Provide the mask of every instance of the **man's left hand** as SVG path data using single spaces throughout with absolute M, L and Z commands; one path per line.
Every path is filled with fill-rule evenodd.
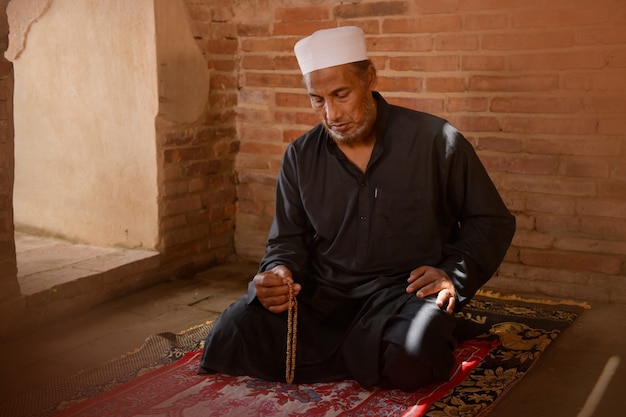
M 456 303 L 456 291 L 451 279 L 444 271 L 434 267 L 428 266 L 420 266 L 412 271 L 407 281 L 409 284 L 406 289 L 407 293 L 416 293 L 417 298 L 424 298 L 437 293 L 436 304 L 441 308 L 445 307 L 445 311 L 449 314 L 453 314 Z

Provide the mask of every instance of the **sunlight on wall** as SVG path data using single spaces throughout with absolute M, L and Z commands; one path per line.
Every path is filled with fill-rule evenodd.
M 154 248 L 158 238 L 157 184 L 155 122 L 158 106 L 154 0 L 92 0 L 88 1 L 54 0 L 40 18 L 33 22 L 28 31 L 24 49 L 14 61 L 15 75 L 15 155 L 16 161 L 14 203 L 16 224 L 29 226 L 79 241 L 97 245 Z M 31 2 L 18 2 L 16 7 L 28 7 Z

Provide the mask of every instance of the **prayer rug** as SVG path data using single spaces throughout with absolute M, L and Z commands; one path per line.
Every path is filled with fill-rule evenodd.
M 455 352 L 456 366 L 450 381 L 432 385 L 412 393 L 378 388 L 366 390 L 354 381 L 312 384 L 288 384 L 247 377 L 234 377 L 220 374 L 198 376 L 196 372 L 201 352 L 201 344 L 211 325 L 203 325 L 192 330 L 194 336 L 181 344 L 178 338 L 166 351 L 167 365 L 144 366 L 129 373 L 136 376 L 125 380 L 105 381 L 74 391 L 74 395 L 52 405 L 42 414 L 8 414 L 45 416 L 72 417 L 94 416 L 103 417 L 175 416 L 188 417 L 234 416 L 413 416 L 435 417 L 452 416 L 482 417 L 488 414 L 497 401 L 521 379 L 551 342 L 583 312 L 585 306 L 545 301 L 540 302 L 482 292 L 458 315 L 460 344 Z M 170 334 L 169 339 L 183 337 Z M 94 396 L 94 392 L 105 392 Z

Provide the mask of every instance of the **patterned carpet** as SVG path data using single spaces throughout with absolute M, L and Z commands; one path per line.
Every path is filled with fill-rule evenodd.
M 117 360 L 80 373 L 71 378 L 53 382 L 43 388 L 0 406 L 0 416 L 49 417 L 61 412 L 65 416 L 110 416 L 163 415 L 164 403 L 184 405 L 175 415 L 193 416 L 198 415 L 290 415 L 345 416 L 354 415 L 429 416 L 433 417 L 452 416 L 483 417 L 505 393 L 513 387 L 533 365 L 542 353 L 584 310 L 584 306 L 565 303 L 526 300 L 487 293 L 477 296 L 458 316 L 459 339 L 466 342 L 459 349 L 483 349 L 482 356 L 462 378 L 444 387 L 429 387 L 424 391 L 429 395 L 427 403 L 423 401 L 426 393 L 406 393 L 396 390 L 364 390 L 352 381 L 304 386 L 268 382 L 252 378 L 217 376 L 209 378 L 195 376 L 198 352 L 211 324 L 200 325 L 180 334 L 164 333 L 151 336 L 141 348 Z M 136 410 L 129 406 L 129 398 L 135 398 L 146 407 L 146 394 L 139 396 L 132 389 L 149 390 L 156 397 L 153 408 Z M 166 376 L 177 383 L 161 392 L 156 387 L 165 386 Z M 250 399 L 262 396 L 266 400 L 252 404 Z M 474 353 L 458 352 L 460 359 Z M 125 415 L 117 408 L 122 401 Z M 243 413 L 253 407 L 253 414 Z M 467 360 L 461 359 L 459 367 Z M 419 408 L 419 403 L 429 406 Z

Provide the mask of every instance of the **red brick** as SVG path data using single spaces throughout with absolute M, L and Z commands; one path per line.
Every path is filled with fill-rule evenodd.
M 276 177 L 268 172 L 251 171 L 247 171 L 239 174 L 238 179 L 239 184 L 258 184 L 270 187 L 275 187 L 276 183 Z
M 489 171 L 499 171 L 532 175 L 553 174 L 557 173 L 559 164 L 558 158 L 547 156 L 537 156 L 521 155 L 517 156 L 507 155 L 498 155 L 481 153 L 481 159 Z
M 626 68 L 626 52 L 623 46 L 618 49 L 613 50 L 608 52 L 608 66 L 616 68 Z
M 581 218 L 580 232 L 584 233 L 585 235 L 602 237 L 604 239 L 618 239 L 622 240 L 626 234 L 626 222 L 625 220 L 606 217 L 594 217 L 589 216 Z
M 217 71 L 227 72 L 231 72 L 235 70 L 236 63 L 234 59 L 229 59 L 231 58 L 222 59 L 216 58 L 212 60 L 212 68 L 216 70 Z
M 387 77 L 379 76 L 378 79 L 377 89 L 384 92 L 396 91 L 411 92 L 421 92 L 423 88 L 422 84 L 423 80 L 417 77 Z
M 526 202 L 526 209 L 532 212 L 548 213 L 554 215 L 562 215 L 571 216 L 575 214 L 575 199 L 568 196 L 560 196 L 541 194 L 528 195 Z
M 566 176 L 579 177 L 608 178 L 609 174 L 609 167 L 603 160 L 595 160 L 587 158 L 585 159 L 564 159 L 561 162 L 561 174 Z
M 521 152 L 523 148 L 522 139 L 517 138 L 499 137 L 487 136 L 485 137 L 479 137 L 477 140 L 477 145 L 478 149 L 482 149 L 495 151 L 506 152 Z
M 242 141 L 251 140 L 262 140 L 266 142 L 280 142 L 282 139 L 282 133 L 280 129 L 276 127 L 272 126 L 266 126 L 250 125 L 242 124 L 239 128 L 239 136 Z
M 626 181 L 624 181 L 609 179 L 610 180 L 600 182 L 598 185 L 598 197 L 618 199 L 624 200 L 624 196 L 626 195 Z
M 273 118 L 268 108 L 253 108 L 239 107 L 237 110 L 238 120 L 241 122 L 261 122 L 261 123 L 270 121 Z
M 494 97 L 491 103 L 491 111 L 497 113 L 573 113 L 581 111 L 583 107 L 582 99 L 569 97 L 541 97 Z
M 539 133 L 544 134 L 570 134 L 579 135 L 596 133 L 596 120 L 592 119 L 579 118 L 573 120 L 570 118 L 541 118 L 539 121 L 538 118 L 512 117 L 504 117 L 501 122 L 502 128 L 504 132 L 535 134 Z
M 235 89 L 237 86 L 237 80 L 234 75 L 228 74 L 224 74 L 212 73 L 210 80 L 210 85 L 211 89 Z
M 301 93 L 276 93 L 275 101 L 277 106 L 281 107 L 296 108 L 310 108 L 311 104 L 309 99 L 307 95 L 305 95 L 304 91 Z
M 478 75 L 470 77 L 469 89 L 477 91 L 524 91 L 522 92 L 554 90 L 559 86 L 559 76 L 548 74 L 546 75 L 512 76 L 488 76 Z
M 247 169 L 269 169 L 269 161 L 267 156 L 252 155 L 243 153 L 240 153 L 237 157 L 237 161 L 236 166 L 238 170 Z
M 583 90 L 586 92 L 590 90 L 594 90 L 597 92 L 609 92 L 614 93 L 618 91 L 626 91 L 626 78 L 623 70 L 606 70 L 600 71 L 583 73 L 563 74 L 563 85 L 566 90 Z
M 435 50 L 444 51 L 473 51 L 478 49 L 479 41 L 478 36 L 471 34 L 443 34 L 441 35 L 435 35 Z
M 169 149 L 164 151 L 164 163 L 174 163 L 184 161 L 200 160 L 208 158 L 212 154 L 208 148 L 202 147 L 194 147 L 190 148 L 183 148 Z
M 250 38 L 242 39 L 240 42 L 241 51 L 245 53 L 248 52 L 260 52 L 264 53 L 281 52 L 287 52 L 292 54 L 295 43 L 300 40 L 301 36 L 295 36 L 293 37 L 281 37 L 259 38 Z
M 597 128 L 597 133 L 605 135 L 614 135 L 623 136 L 626 129 L 626 120 L 623 115 L 616 118 L 604 118 L 600 119 Z
M 460 67 L 460 57 L 456 55 L 438 55 L 436 56 L 406 56 L 390 57 L 390 67 L 392 70 L 403 71 L 449 71 L 458 70 Z
M 620 114 L 626 113 L 626 98 L 622 95 L 602 95 L 596 96 L 584 95 L 583 101 L 585 112 L 590 113 Z
M 573 196 L 589 196 L 594 197 L 597 193 L 596 181 L 577 178 L 572 178 L 552 176 L 537 176 L 513 174 L 504 178 L 500 183 L 504 189 L 550 195 Z
M 253 72 L 250 71 L 246 72 L 242 87 L 250 88 L 259 87 L 265 88 L 276 87 L 294 87 L 292 88 L 302 87 L 302 76 L 299 74 L 284 74 L 273 72 Z
M 479 112 L 486 111 L 488 108 L 489 102 L 487 98 L 483 97 L 469 97 L 463 96 L 461 97 L 449 97 L 446 103 L 446 110 L 450 112 L 460 112 L 464 111 L 475 112 Z
M 508 15 L 504 14 L 473 14 L 471 15 L 466 15 L 463 20 L 463 28 L 466 30 L 477 30 L 500 29 L 506 28 L 508 24 Z
M 383 20 L 382 25 L 382 33 L 407 33 L 411 34 L 420 33 L 435 33 L 459 31 L 462 29 L 462 20 L 461 16 L 455 15 L 438 15 L 436 16 L 429 16 L 426 18 L 406 18 L 398 19 L 388 18 Z
M 457 6 L 458 0 L 415 0 L 416 10 L 421 14 L 449 13 L 453 13 L 457 11 L 458 4 Z
M 475 55 L 468 55 L 462 57 L 461 66 L 462 71 L 502 71 L 505 67 L 505 59 L 503 56 Z
M 515 217 L 516 217 L 516 232 L 523 230 L 530 231 L 535 230 L 535 216 L 531 215 L 527 215 L 518 213 Z
M 280 7 L 275 10 L 275 16 L 277 21 L 289 21 L 291 22 L 313 20 L 327 20 L 329 17 L 329 12 L 327 7 L 310 6 L 312 7 Z
M 453 77 L 438 77 L 436 78 L 427 78 L 425 81 L 425 86 L 424 91 L 431 92 L 462 92 L 466 90 L 465 82 L 465 78 Z
M 387 52 L 394 51 L 403 52 L 422 52 L 431 51 L 433 48 L 433 39 L 431 35 L 418 35 L 416 36 L 380 36 L 371 38 L 366 40 L 368 52 Z
M 549 251 L 529 249 L 522 249 L 520 252 L 520 260 L 522 264 L 552 268 L 605 273 L 615 275 L 620 273 L 621 267 L 621 260 L 615 256 L 606 256 L 595 254 L 588 254 L 579 252 L 557 251 L 553 250 Z
M 524 7 L 524 8 L 528 7 L 528 0 L 458 0 L 459 4 L 459 10 L 485 10 L 489 11 L 501 9 L 509 9 L 513 10 L 518 9 Z
M 270 56 L 264 55 L 245 55 L 241 61 L 241 67 L 244 69 L 270 70 L 274 69 L 274 58 Z
M 626 219 L 626 201 L 615 199 L 600 199 L 596 198 L 594 199 L 579 199 L 577 202 L 576 210 L 578 214 L 583 215 L 596 216 L 614 218 L 622 218 Z
M 389 103 L 412 109 L 424 112 L 435 114 L 441 114 L 444 109 L 444 99 L 411 98 L 403 97 L 397 97 L 389 96 L 388 99 Z
M 290 55 L 288 56 L 278 56 L 274 57 L 274 65 L 275 69 L 280 70 L 299 70 L 299 68 L 295 55 Z
M 237 94 L 238 104 L 242 106 L 252 105 L 256 105 L 265 106 L 269 105 L 273 99 L 272 93 L 268 91 L 252 90 L 239 90 Z
M 237 26 L 237 35 L 240 37 L 266 37 L 271 35 L 269 24 L 252 23 L 239 23 Z
M 576 43 L 583 45 L 614 44 L 626 44 L 626 28 L 622 25 L 618 26 L 595 27 L 587 29 L 587 28 L 580 29 L 576 31 Z
M 237 37 L 238 33 L 238 29 L 236 25 L 230 22 L 213 22 L 211 25 L 211 35 L 213 39 L 233 39 Z
M 304 125 L 312 127 L 320 123 L 320 120 L 316 114 L 310 109 L 310 112 L 294 111 L 275 111 L 275 122 L 278 123 Z
M 569 236 L 562 239 L 558 239 L 555 243 L 555 248 L 563 250 L 607 254 L 622 255 L 626 254 L 626 242 L 622 241 L 608 241 L 601 238 L 578 238 Z
M 183 213 L 198 210 L 202 208 L 200 196 L 196 195 L 191 196 L 187 196 L 180 198 L 172 198 L 165 202 L 164 206 L 164 210 L 163 215 L 169 216 Z
M 285 148 L 283 144 L 277 143 L 258 142 L 248 141 L 243 141 L 241 145 L 240 149 L 242 153 L 246 153 L 258 155 L 283 155 Z
M 615 165 L 612 170 L 611 177 L 619 180 L 626 181 L 626 164 L 621 163 L 616 165 Z
M 600 51 L 598 52 L 585 51 L 583 52 L 559 53 L 531 54 L 515 55 L 508 57 L 510 70 L 534 70 L 557 69 L 561 70 L 565 69 L 569 70 L 576 69 L 600 69 L 605 67 L 607 63 L 607 57 L 605 52 Z
M 288 129 L 283 132 L 283 142 L 289 143 L 293 141 L 307 132 L 310 129 Z
M 264 206 L 263 202 L 251 200 L 241 200 L 241 198 L 238 202 L 238 213 L 245 215 L 249 214 L 253 214 L 257 215 L 263 213 Z
M 523 28 L 546 27 L 552 28 L 556 27 L 575 26 L 596 24 L 600 24 L 608 22 L 610 17 L 610 9 L 599 7 L 590 7 L 586 8 L 578 7 L 573 7 L 551 8 L 542 7 L 531 10 L 514 12 L 512 16 L 512 26 L 515 28 Z
M 449 118 L 458 129 L 463 132 L 491 132 L 500 130 L 499 122 L 497 118 L 490 116 L 477 116 L 463 115 L 457 116 L 452 114 Z
M 335 18 L 348 19 L 376 16 L 404 15 L 408 12 L 409 8 L 408 2 L 404 1 L 392 0 L 394 1 L 382 1 L 370 3 L 355 3 L 341 4 L 333 8 L 333 14 Z
M 556 139 L 529 139 L 525 140 L 525 150 L 530 153 L 545 154 L 588 156 L 614 156 L 620 153 L 621 146 L 619 140 L 605 140 L 599 139 L 591 140 L 583 138 L 579 139 L 565 137 Z
M 551 234 L 547 233 L 542 233 L 530 230 L 519 229 L 519 226 L 515 234 L 513 239 L 512 244 L 517 247 L 529 248 L 538 249 L 548 249 L 552 247 L 555 239 Z
M 576 233 L 579 233 L 581 229 L 581 220 L 579 217 L 547 214 L 536 217 L 536 230 L 554 235 L 564 235 Z
M 331 21 L 327 21 L 313 20 L 314 21 L 284 22 L 275 22 L 273 29 L 273 35 L 276 36 L 295 35 L 301 38 L 309 35 L 316 31 L 323 29 L 333 28 L 337 26 L 335 22 Z
M 484 34 L 481 38 L 481 45 L 483 49 L 490 50 L 506 50 L 515 51 L 532 49 L 534 50 L 541 49 L 568 48 L 575 44 L 575 31 L 550 31 L 552 32 L 528 33 L 510 33 Z
M 238 48 L 238 42 L 233 39 L 217 39 L 208 41 L 207 46 L 207 51 L 213 54 L 218 54 L 216 55 L 225 54 L 231 55 L 236 53 Z

